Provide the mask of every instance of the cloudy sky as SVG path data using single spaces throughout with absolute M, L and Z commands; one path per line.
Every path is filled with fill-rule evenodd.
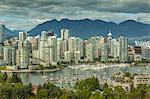
M 150 24 L 150 0 L 0 0 L 0 24 L 5 24 L 9 29 L 14 30 L 16 29 L 28 31 L 34 27 L 38 24 L 46 21 L 49 20 L 55 19 L 60 20 L 64 18 L 73 19 L 73 20 L 80 19 L 88 18 L 93 20 L 98 19 L 100 19 L 106 21 L 111 21 L 117 23 L 119 23 L 123 21 L 131 19 L 139 22 L 146 23 Z

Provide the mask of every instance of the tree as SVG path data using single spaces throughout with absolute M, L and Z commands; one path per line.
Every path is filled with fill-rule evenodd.
M 12 77 L 12 81 L 10 82 L 14 83 L 21 82 L 21 78 L 18 77 L 17 73 L 13 73 Z
M 6 71 L 3 75 L 2 79 L 5 83 L 8 77 Z
M 99 82 L 97 78 L 93 77 L 89 78 L 88 78 L 84 80 L 80 80 L 82 81 L 76 83 L 75 86 L 75 88 L 80 90 L 84 89 L 88 89 L 90 91 L 96 91 L 94 90 L 99 89 L 100 85 L 99 87 Z
M 48 89 L 42 89 L 38 91 L 37 95 L 37 99 L 48 99 Z
M 0 86 L 0 97 L 3 99 L 12 99 L 13 94 L 13 90 L 12 85 L 8 84 L 3 84 L 5 85 Z

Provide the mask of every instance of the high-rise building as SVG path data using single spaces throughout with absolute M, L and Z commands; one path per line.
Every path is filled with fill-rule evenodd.
M 4 46 L 4 60 L 7 61 L 7 65 L 11 65 L 12 59 L 12 52 L 11 47 L 6 46 L 5 48 Z
M 75 61 L 77 64 L 79 60 L 80 62 L 81 57 L 80 56 L 80 51 L 75 51 L 74 53 Z
M 142 46 L 141 51 L 142 59 L 150 60 L 150 46 Z
M 92 37 L 87 41 L 93 45 L 93 56 L 94 58 L 98 58 L 99 57 L 98 52 L 99 54 L 99 46 L 97 46 L 98 41 L 99 43 L 99 38 L 97 37 Z
M 61 38 L 57 38 L 57 62 L 60 62 L 61 60 L 61 50 L 62 52 L 61 47 Z
M 108 62 L 108 45 L 106 44 L 104 44 L 101 49 L 101 61 L 104 62 Z
M 91 44 L 87 44 L 86 47 L 86 60 L 89 61 L 93 61 L 94 57 L 93 59 L 94 56 L 93 55 L 93 45 Z
M 0 25 L 0 44 L 4 44 L 3 43 L 5 39 L 5 25 Z
M 100 36 L 99 39 L 97 46 L 98 44 L 98 55 L 101 56 L 101 49 L 105 43 L 106 41 L 104 37 L 102 36 Z
M 41 34 L 41 40 L 45 41 L 46 40 L 48 39 L 48 33 L 46 31 L 42 31 Z
M 120 47 L 119 43 L 116 39 L 112 39 L 111 42 L 111 56 L 115 59 L 117 59 L 119 56 L 120 51 Z
M 108 50 L 108 54 L 111 55 L 111 46 L 112 34 L 110 29 L 109 32 L 107 36 L 108 36 L 107 39 Z
M 69 36 L 69 29 L 67 29 L 63 28 L 62 30 L 61 28 L 61 39 L 64 40 L 68 40 Z
M 74 53 L 76 50 L 76 38 L 74 37 L 70 37 L 68 40 L 68 44 L 69 50 L 71 57 L 72 60 L 74 60 Z
M 123 36 L 122 35 L 119 39 L 120 46 L 120 50 L 119 61 L 122 62 L 127 62 L 128 60 L 128 39 Z
M 71 60 L 70 53 L 71 52 L 68 51 L 64 52 L 64 61 L 66 62 L 70 62 Z
M 48 39 L 48 45 L 50 45 L 51 46 L 50 51 L 50 60 L 51 64 L 54 63 L 58 62 L 57 61 L 57 41 L 56 36 L 50 36 Z
M 3 56 L 3 50 L 5 37 L 5 25 L 0 25 L 0 56 Z
M 26 41 L 23 42 L 25 43 L 19 42 L 19 46 L 18 44 L 19 48 L 17 51 L 17 66 L 19 66 L 19 68 L 28 68 L 29 62 L 29 51 L 28 44 L 30 44 Z
M 25 41 L 27 37 L 27 33 L 23 32 L 19 32 L 19 40 L 20 42 L 24 42 Z

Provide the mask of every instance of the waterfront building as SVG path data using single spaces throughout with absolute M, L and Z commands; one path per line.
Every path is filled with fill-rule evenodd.
M 70 62 L 71 58 L 70 52 L 68 51 L 67 50 L 64 54 L 64 61 L 66 62 Z
M 80 51 L 75 51 L 74 53 L 75 61 L 77 64 L 79 60 L 80 62 L 81 57 L 80 59 Z
M 127 62 L 128 60 L 128 39 L 123 36 L 122 35 L 119 39 L 120 48 L 119 61 L 122 62 Z
M 50 55 L 49 53 L 50 57 L 50 63 L 53 64 L 51 63 L 56 63 L 57 61 L 57 41 L 56 36 L 49 36 L 48 40 L 48 44 L 50 47 Z
M 101 49 L 101 62 L 108 62 L 108 48 L 107 44 L 104 44 Z
M 148 73 L 144 74 L 138 74 L 134 76 L 133 82 L 135 87 L 136 87 L 140 84 L 144 84 L 149 85 L 150 83 L 150 74 Z
M 71 60 L 72 60 L 76 59 L 74 57 L 74 53 L 76 50 L 76 38 L 74 37 L 70 37 L 68 40 L 69 51 L 71 56 Z
M 13 46 L 11 49 L 12 54 L 11 52 L 12 56 L 11 63 L 11 65 L 14 65 L 12 66 L 16 65 L 16 50 Z
M 47 42 L 43 40 L 41 40 L 39 44 L 40 57 L 41 60 L 44 60 L 45 58 L 45 53 L 44 49 L 46 45 Z
M 134 54 L 134 61 L 142 61 L 142 56 L 139 54 Z
M 142 46 L 141 51 L 142 59 L 150 60 L 150 46 Z
M 61 38 L 57 38 L 57 62 L 60 62 L 61 60 Z
M 7 65 L 11 65 L 12 59 L 12 52 L 11 47 L 6 46 L 5 48 L 4 46 L 4 61 L 7 61 Z
M 28 68 L 29 62 L 29 50 L 28 45 L 29 47 L 28 43 L 29 45 L 28 41 L 24 41 L 23 43 L 21 42 L 20 41 L 18 47 L 19 45 L 19 49 L 17 51 L 17 66 L 19 66 L 19 68 Z
M 87 44 L 86 47 L 86 60 L 89 61 L 93 61 L 93 45 L 91 44 Z

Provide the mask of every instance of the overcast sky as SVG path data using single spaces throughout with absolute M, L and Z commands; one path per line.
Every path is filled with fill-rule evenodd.
M 111 21 L 117 23 L 119 23 L 123 21 L 131 19 L 139 22 L 146 23 L 150 24 L 150 0 L 0 0 L 0 24 L 5 24 L 9 29 L 14 30 L 16 29 L 28 31 L 34 27 L 38 24 L 49 20 L 55 19 L 60 20 L 64 18 L 73 19 L 73 20 L 80 19 L 88 18 L 93 20 L 98 19 L 106 21 Z

